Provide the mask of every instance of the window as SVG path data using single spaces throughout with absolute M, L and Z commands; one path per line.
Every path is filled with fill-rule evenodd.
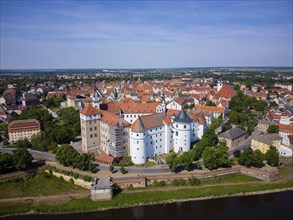
M 175 135 L 178 136 L 178 131 L 176 131 Z
M 92 131 L 92 128 L 90 128 L 90 131 Z
M 139 141 L 137 141 L 137 144 L 139 144 Z
M 94 130 L 97 130 L 97 127 L 94 127 Z
M 91 133 L 90 138 L 93 138 L 93 135 Z
M 184 125 L 184 128 L 186 128 L 186 125 Z
M 178 124 L 176 124 L 176 128 L 178 128 Z
M 139 136 L 139 134 L 136 135 Z
M 95 137 L 97 137 L 97 134 L 95 134 Z
M 139 150 L 139 148 L 136 149 Z

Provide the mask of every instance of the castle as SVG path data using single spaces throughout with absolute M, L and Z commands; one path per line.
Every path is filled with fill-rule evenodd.
M 182 110 L 166 109 L 164 97 L 161 98 L 161 102 L 143 103 L 98 103 L 102 95 L 96 88 L 91 96 L 92 100 L 92 104 L 87 105 L 80 113 L 82 144 L 82 151 L 87 153 L 89 148 L 98 148 L 107 154 L 111 155 L 115 158 L 121 158 L 124 156 L 131 156 L 133 164 L 144 164 L 148 158 L 155 157 L 160 154 L 164 153 L 168 153 L 173 150 L 177 153 L 191 150 L 191 143 L 200 140 L 207 126 L 207 115 L 202 111 L 193 109 L 188 111 Z

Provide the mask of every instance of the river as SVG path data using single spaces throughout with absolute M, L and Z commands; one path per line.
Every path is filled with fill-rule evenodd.
M 292 219 L 293 199 L 293 191 L 288 191 L 286 192 L 272 193 L 268 194 L 249 196 L 223 198 L 199 201 L 183 202 L 174 203 L 130 208 L 118 209 L 87 213 L 48 215 L 34 215 L 16 216 L 5 218 L 11 220 L 52 220 L 64 220 L 68 219 L 73 220 L 83 219 L 81 220 L 120 219 L 126 220 L 137 219 L 151 220 L 160 219 L 162 220 L 167 219 L 179 219 L 183 220 L 192 219 L 196 219 L 200 220 L 207 219 L 229 219 L 238 220 L 243 219 L 247 220 L 252 219 L 276 220 L 281 219 L 281 220 Z

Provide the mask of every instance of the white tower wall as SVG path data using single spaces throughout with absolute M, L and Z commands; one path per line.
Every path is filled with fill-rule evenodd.
M 173 125 L 174 134 L 173 132 L 174 146 L 174 150 L 177 154 L 178 153 L 180 149 L 184 152 L 186 152 L 190 150 L 190 123 L 174 122 Z
M 147 158 L 146 153 L 145 142 L 145 138 L 144 133 L 140 133 L 130 132 L 130 153 L 131 159 L 134 164 L 143 164 L 145 163 Z

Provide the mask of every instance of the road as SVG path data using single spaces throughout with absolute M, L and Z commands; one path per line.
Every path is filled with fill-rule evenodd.
M 245 148 L 247 148 L 251 146 L 251 141 L 253 137 L 260 135 L 261 131 L 260 131 L 256 128 L 255 127 L 255 131 L 243 142 L 239 145 L 228 150 L 229 155 L 232 156 L 235 151 L 238 150 L 242 151 Z
M 42 152 L 29 149 L 28 148 L 29 153 L 34 157 L 32 158 L 41 158 L 46 160 L 55 161 L 55 154 L 54 154 L 47 152 Z M 17 148 L 0 148 L 0 152 L 6 153 L 10 153 Z

